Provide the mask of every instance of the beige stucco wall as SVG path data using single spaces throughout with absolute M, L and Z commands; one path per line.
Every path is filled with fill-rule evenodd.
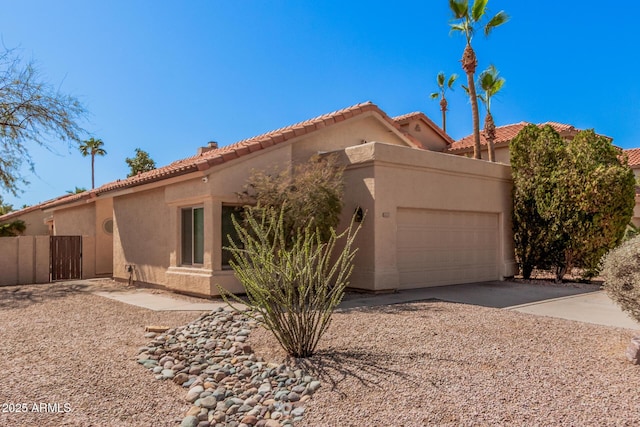
M 98 198 L 95 202 L 95 273 L 100 276 L 111 275 L 113 268 L 113 232 L 109 233 L 106 227 L 108 221 L 113 221 L 113 199 L 109 197 L 105 198 Z
M 4 237 L 0 238 L 0 279 L 0 286 L 5 286 L 38 283 L 45 283 L 49 281 L 49 236 L 22 236 L 18 237 Z
M 93 203 L 87 203 L 75 206 L 61 207 L 53 212 L 54 224 L 54 234 L 59 236 L 70 235 L 95 236 L 95 226 L 96 220 L 95 211 L 95 207 Z
M 219 295 L 218 285 L 233 292 L 241 292 L 243 289 L 231 271 L 222 269 L 221 226 L 221 212 L 223 204 L 239 204 L 237 193 L 241 191 L 252 170 L 267 170 L 276 166 L 281 167 L 290 163 L 291 155 L 291 145 L 282 144 L 216 167 L 210 170 L 195 174 L 189 179 L 178 180 L 166 185 L 157 184 L 115 197 L 113 205 L 114 219 L 114 251 L 113 274 L 116 279 L 128 280 L 129 274 L 126 270 L 126 265 L 132 265 L 134 269 L 133 279 L 140 282 L 157 285 L 185 293 L 200 295 Z M 181 230 L 180 217 L 182 207 L 204 207 L 204 261 L 202 265 L 181 265 Z
M 350 120 L 334 125 L 324 130 L 315 132 L 291 145 L 293 162 L 298 162 L 305 161 L 311 156 L 320 152 L 328 152 L 342 149 L 346 147 L 358 145 L 368 142 L 375 141 L 384 141 L 390 144 L 395 144 L 407 146 L 407 143 L 390 126 L 386 125 L 373 115 L 377 113 L 368 113 Z
M 170 233 L 169 220 L 169 209 L 164 202 L 164 188 L 158 188 L 149 191 L 134 193 L 115 198 L 113 202 L 114 224 L 114 240 L 113 273 L 114 277 L 128 280 L 129 274 L 126 270 L 128 265 L 134 265 L 133 278 L 138 281 L 146 283 L 165 284 L 165 271 L 169 266 L 168 237 Z
M 421 142 L 426 149 L 433 151 L 441 152 L 445 150 L 448 146 L 447 142 L 432 128 L 426 123 L 419 119 L 415 119 L 401 126 L 402 129 Z
M 510 165 L 510 156 L 509 145 L 497 147 L 495 149 L 496 163 L 500 163 Z M 462 152 L 455 154 L 462 157 L 473 158 L 473 147 Z M 482 160 L 488 161 L 489 159 L 488 150 L 486 146 L 487 145 L 483 145 L 481 151 Z
M 410 208 L 494 213 L 498 214 L 501 234 L 500 245 L 500 278 L 515 275 L 515 268 L 510 217 L 511 201 L 510 197 L 512 182 L 508 166 L 428 151 L 420 151 L 378 143 L 372 143 L 346 149 L 346 154 L 351 165 L 346 175 L 349 189 L 345 199 L 362 197 L 363 184 L 358 191 L 358 183 L 363 176 L 373 177 L 366 181 L 366 197 L 371 197 L 374 201 L 365 223 L 369 230 L 365 232 L 365 257 L 358 256 L 352 286 L 374 291 L 398 289 L 398 269 L 396 256 L 397 236 L 396 212 L 400 208 Z

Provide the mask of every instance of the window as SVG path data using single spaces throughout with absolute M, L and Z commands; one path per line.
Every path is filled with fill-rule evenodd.
M 204 250 L 204 208 L 200 207 L 191 207 L 181 209 L 182 237 L 182 264 L 186 265 L 203 264 Z
M 231 260 L 233 256 L 231 252 L 223 248 L 231 246 L 231 240 L 233 240 L 237 245 L 242 247 L 232 221 L 232 216 L 236 217 L 236 221 L 242 221 L 241 217 L 243 209 L 238 206 L 228 206 L 222 205 L 222 231 L 221 229 L 222 236 L 222 269 L 229 269 L 230 267 L 229 261 Z
M 103 222 L 103 229 L 105 233 L 109 234 L 113 234 L 113 221 L 110 217 Z

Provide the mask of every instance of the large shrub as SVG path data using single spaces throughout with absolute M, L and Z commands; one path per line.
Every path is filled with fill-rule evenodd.
M 352 247 L 357 230 L 353 224 L 339 235 L 331 228 L 327 239 L 321 236 L 312 219 L 291 238 L 285 224 L 286 205 L 277 210 L 273 208 L 263 209 L 248 208 L 244 224 L 233 218 L 238 237 L 237 242 L 232 239 L 230 249 L 234 257 L 230 263 L 246 291 L 249 306 L 253 309 L 253 316 L 276 336 L 277 340 L 291 357 L 307 357 L 312 355 L 320 339 L 330 322 L 332 312 L 341 301 L 351 273 L 356 249 Z M 222 292 L 225 298 L 232 296 Z M 337 249 L 338 240 L 343 240 Z
M 511 143 L 511 160 L 514 182 L 514 195 L 513 222 L 515 241 L 516 257 L 524 277 L 528 278 L 533 268 L 554 268 L 557 282 L 573 267 L 582 268 L 584 276 L 588 278 L 597 274 L 601 256 L 621 242 L 633 211 L 635 194 L 635 180 L 632 171 L 608 138 L 597 135 L 591 130 L 579 132 L 572 141 L 563 140 L 558 133 L 549 126 L 538 129 L 534 124 L 524 128 Z
M 621 308 L 632 316 L 636 321 L 640 322 L 640 235 L 626 242 L 609 252 L 604 258 L 602 264 L 602 275 L 605 281 L 604 286 L 607 293 Z
M 511 141 L 510 146 L 512 173 L 514 182 L 512 220 L 513 225 L 516 261 L 524 278 L 528 279 L 535 268 L 549 268 L 551 264 L 551 255 L 556 248 L 554 242 L 558 239 L 551 227 L 551 221 L 539 208 L 539 204 L 553 193 L 558 162 L 562 156 L 565 141 L 549 126 L 541 128 L 535 125 L 528 125 Z

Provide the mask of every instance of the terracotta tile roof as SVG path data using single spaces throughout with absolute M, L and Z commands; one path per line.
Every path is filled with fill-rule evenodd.
M 627 149 L 623 151 L 628 157 L 628 163 L 630 167 L 636 168 L 640 167 L 640 148 L 635 148 L 631 149 Z
M 95 190 L 74 194 L 67 194 L 22 209 L 10 212 L 4 215 L 0 216 L 0 222 L 11 220 L 13 218 L 38 210 L 45 209 L 51 206 L 70 203 L 84 199 L 87 199 L 91 197 L 95 197 Z
M 292 139 L 341 122 L 347 119 L 369 112 L 374 112 L 378 114 L 416 147 L 421 147 L 420 142 L 401 131 L 399 125 L 390 118 L 381 109 L 371 102 L 366 102 L 320 116 L 295 124 L 278 129 L 225 146 L 174 162 L 167 166 L 156 169 L 124 180 L 120 180 L 106 184 L 97 189 L 98 194 L 123 188 L 127 188 L 198 171 L 203 171 L 215 166 Z
M 284 142 L 292 139 L 336 124 L 356 116 L 369 112 L 376 113 L 412 145 L 417 148 L 422 148 L 422 144 L 418 140 L 402 131 L 399 124 L 390 117 L 376 105 L 370 102 L 365 102 L 340 110 L 313 118 L 302 122 L 281 128 L 216 149 L 204 152 L 200 154 L 176 161 L 168 165 L 125 179 L 115 181 L 105 184 L 98 188 L 80 194 L 68 195 L 33 206 L 31 210 L 39 208 L 44 209 L 92 198 L 107 192 L 133 187 L 208 169 L 212 167 L 238 158 L 243 156 Z M 17 211 L 22 215 L 25 211 Z
M 526 126 L 531 123 L 525 122 L 519 122 L 519 123 L 502 126 L 496 128 L 496 139 L 494 143 L 495 146 L 506 145 Z M 450 146 L 448 152 L 462 152 L 473 148 L 473 135 L 469 135 L 455 142 Z M 547 122 L 536 125 L 542 127 L 546 125 L 549 125 L 562 135 L 569 135 L 577 132 L 578 130 L 574 127 L 570 125 L 554 122 Z M 480 133 L 480 139 L 481 145 L 486 145 L 487 142 L 482 131 Z
M 422 112 L 414 112 L 394 117 L 391 119 L 400 125 L 406 124 L 412 120 L 418 119 L 423 121 L 429 126 L 437 133 L 446 140 L 449 145 L 453 144 L 454 140 L 437 125 Z

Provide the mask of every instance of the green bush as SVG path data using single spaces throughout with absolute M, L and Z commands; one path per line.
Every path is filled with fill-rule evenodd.
M 636 320 L 640 322 L 640 235 L 626 242 L 609 252 L 604 258 L 602 264 L 602 275 L 605 281 L 604 287 L 608 294 L 621 308 L 632 316 Z
M 230 263 L 246 291 L 248 303 L 253 312 L 252 316 L 273 333 L 278 341 L 291 357 L 307 357 L 312 355 L 320 339 L 330 322 L 332 312 L 341 301 L 353 267 L 353 260 L 357 249 L 351 247 L 359 228 L 352 224 L 338 236 L 332 227 L 326 240 L 314 226 L 314 220 L 308 220 L 306 227 L 291 238 L 285 223 L 286 205 L 277 210 L 273 208 L 262 209 L 248 208 L 245 214 L 245 221 L 240 223 L 233 217 L 234 226 L 238 234 L 238 241 L 231 240 L 231 247 L 224 248 L 232 252 L 233 257 Z M 245 302 L 219 288 L 226 301 L 230 297 L 240 302 Z
M 551 268 L 555 271 L 556 281 L 561 282 L 564 275 L 575 267 L 582 269 L 584 278 L 588 279 L 598 274 L 599 263 L 603 255 L 621 242 L 635 206 L 635 179 L 626 159 L 620 157 L 620 152 L 608 138 L 597 135 L 593 130 L 579 131 L 573 140 L 565 140 L 550 126 L 539 127 L 529 124 L 510 142 L 511 161 L 514 184 L 513 202 L 513 223 L 516 258 L 524 277 L 528 278 L 534 268 Z
M 20 220 L 16 220 L 9 223 L 4 223 L 0 224 L 0 237 L 8 237 L 17 236 L 23 233 L 26 229 L 26 225 L 24 221 Z

